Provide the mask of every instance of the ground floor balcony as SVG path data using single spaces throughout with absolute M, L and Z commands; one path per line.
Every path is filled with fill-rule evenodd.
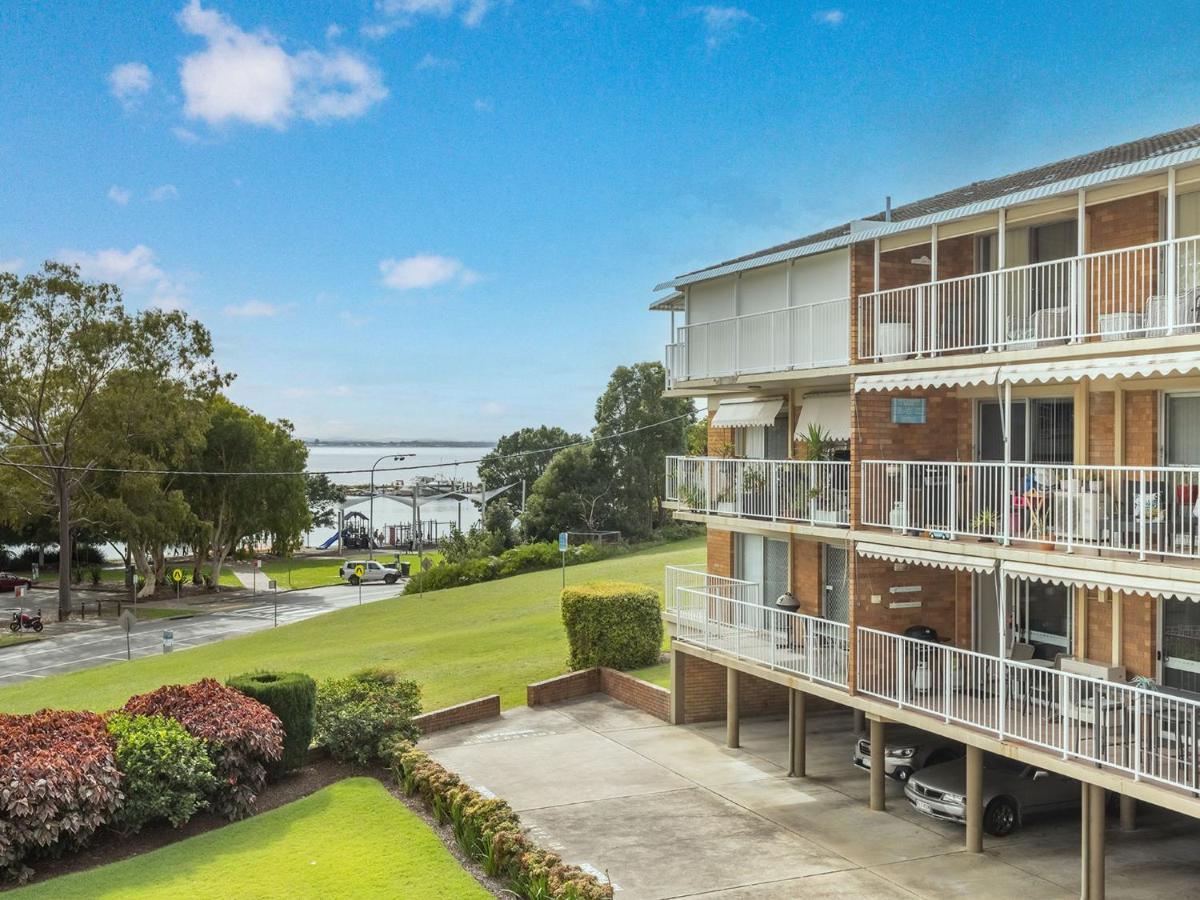
M 849 527 L 849 463 L 834 461 L 735 459 L 716 457 L 667 457 L 665 499 L 687 512 L 738 518 L 841 527 Z
M 1045 550 L 1144 559 L 1200 560 L 1200 469 L 1175 467 L 1092 466 L 1031 463 L 972 462 L 866 461 L 862 463 L 861 525 L 952 540 L 965 538 L 1036 545 Z
M 1108 667 L 1086 660 L 1011 659 L 1023 645 L 1012 645 L 1002 657 L 885 631 L 807 616 L 764 601 L 757 584 L 692 570 L 667 571 L 667 614 L 674 621 L 675 640 L 735 660 L 752 663 L 775 675 L 792 676 L 922 717 L 931 724 L 960 726 L 998 741 L 1052 754 L 1055 758 L 1104 769 L 1110 774 L 1200 796 L 1200 700 L 1193 694 L 1138 678 L 1126 684 L 1123 667 Z
M 690 381 L 775 372 L 845 366 L 849 364 L 850 343 L 849 298 L 833 300 L 687 325 L 677 328 L 674 341 L 667 346 L 666 365 L 670 388 Z
M 1117 250 L 1086 254 L 862 294 L 858 299 L 858 359 L 869 362 L 928 356 L 1024 349 L 1080 341 L 1106 341 L 1159 337 L 1195 331 L 1200 325 L 1200 238 L 1188 237 Z

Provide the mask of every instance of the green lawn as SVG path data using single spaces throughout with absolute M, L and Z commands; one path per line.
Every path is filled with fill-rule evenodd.
M 192 681 L 208 675 L 222 680 L 231 675 L 260 668 L 305 671 L 319 678 L 377 664 L 397 668 L 422 684 L 424 708 L 434 709 L 497 692 L 506 708 L 525 703 L 525 684 L 565 672 L 567 647 L 559 613 L 560 570 L 548 570 L 485 583 L 371 603 L 283 627 L 188 650 L 49 677 L 0 689 L 0 712 L 26 712 L 45 707 L 107 709 L 120 705 L 131 695 L 167 683 Z M 702 563 L 706 557 L 703 537 L 566 569 L 568 584 L 594 579 L 621 579 L 645 583 L 662 590 L 664 566 Z M 650 674 L 654 681 L 665 679 L 661 665 Z
M 13 633 L 7 629 L 5 624 L 3 632 L 0 632 L 0 648 L 7 647 L 40 640 L 44 639 L 44 635 L 37 633 L 23 632 Z
M 487 898 L 491 896 L 463 869 L 428 826 L 373 779 L 354 777 L 273 811 L 102 868 L 52 879 L 17 891 L 14 895 L 31 900 L 38 898 L 145 898 L 150 897 L 227 898 L 366 898 L 403 897 L 407 900 L 438 900 L 442 898 Z
M 125 578 L 124 568 L 105 568 L 101 570 L 101 582 L 106 584 L 123 583 Z M 241 583 L 230 567 L 223 566 L 219 583 L 224 586 L 240 587 Z M 178 567 L 183 570 L 185 579 L 190 579 L 192 571 L 190 564 L 182 564 Z M 90 574 L 86 569 L 82 571 L 85 583 L 90 583 Z M 169 584 L 159 588 L 159 593 L 172 590 Z M 168 578 L 171 571 L 175 566 L 168 566 Z M 43 581 L 47 577 L 47 573 L 43 571 Z

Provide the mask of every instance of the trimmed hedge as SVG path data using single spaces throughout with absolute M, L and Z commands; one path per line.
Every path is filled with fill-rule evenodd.
M 121 789 L 124 797 L 113 823 L 116 830 L 128 834 L 136 832 L 149 822 L 165 820 L 178 829 L 198 811 L 206 806 L 206 797 L 215 787 L 213 765 L 204 742 L 190 735 L 180 723 L 164 716 L 132 716 L 126 713 L 117 712 L 109 715 L 106 726 L 116 743 L 115 757 L 122 776 Z
M 486 798 L 410 743 L 400 740 L 389 749 L 387 761 L 395 779 L 407 795 L 421 797 L 439 825 L 451 824 L 456 839 L 466 854 L 481 864 L 489 876 L 506 879 L 515 893 L 528 900 L 613 900 L 613 888 L 575 866 L 565 864 L 559 856 L 538 846 L 522 831 L 519 818 L 505 801 L 495 798 Z
M 305 763 L 313 738 L 315 726 L 314 721 L 317 693 L 316 682 L 308 675 L 301 673 L 254 672 L 229 678 L 227 685 L 264 704 L 280 719 L 284 731 L 283 754 L 278 762 L 269 767 L 268 774 L 274 779 L 288 772 L 301 768 Z
M 420 689 L 415 681 L 404 679 L 396 672 L 381 668 L 368 668 L 344 678 L 325 679 L 320 685 L 317 693 L 316 726 L 316 743 L 338 760 L 366 765 L 385 758 L 389 747 L 397 740 L 416 740 L 420 732 L 413 720 L 420 712 Z
M 622 582 L 590 582 L 564 589 L 561 595 L 561 612 L 570 648 L 569 666 L 575 670 L 601 666 L 622 670 L 627 670 L 652 665 L 658 660 L 663 637 L 663 630 L 658 592 L 641 584 Z
M 265 786 L 267 767 L 281 759 L 283 748 L 283 729 L 279 719 L 266 705 L 212 679 L 205 679 L 193 684 L 164 686 L 152 692 L 131 698 L 124 706 L 124 711 L 136 715 L 164 715 L 179 721 L 191 735 L 206 742 L 217 778 L 216 788 L 208 799 L 214 811 L 232 820 L 248 815 L 260 790 Z
M 61 849 L 84 846 L 92 833 L 109 823 L 123 799 L 119 788 L 121 777 L 114 755 L 114 747 L 102 717 L 90 712 L 44 710 L 30 715 L 0 715 L 0 876 L 23 881 L 33 873 L 24 861 Z

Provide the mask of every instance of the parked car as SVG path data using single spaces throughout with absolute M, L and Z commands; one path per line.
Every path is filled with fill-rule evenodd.
M 0 592 L 10 592 L 14 591 L 16 587 L 22 585 L 28 587 L 32 586 L 32 581 L 27 578 L 10 573 L 4 572 L 0 572 Z
M 1021 762 L 986 753 L 983 763 L 983 828 L 988 834 L 998 837 L 1006 836 L 1022 825 L 1028 815 L 1077 808 L 1080 802 L 1080 787 L 1078 781 Z M 905 796 L 917 811 L 931 817 L 965 824 L 966 762 L 960 759 L 927 768 L 913 776 L 905 786 Z
M 398 570 L 393 566 L 388 566 L 374 560 L 354 560 L 343 563 L 339 570 L 339 576 L 354 586 L 361 582 L 366 583 L 383 581 L 388 584 L 394 584 L 400 577 Z M 357 572 L 360 566 L 363 572 L 361 579 Z
M 887 741 L 884 753 L 886 775 L 902 783 L 907 782 L 914 772 L 928 766 L 951 761 L 963 757 L 965 751 L 962 745 L 949 739 L 910 727 L 892 725 L 887 728 Z M 856 741 L 853 759 L 854 765 L 865 770 L 870 770 L 870 739 L 861 738 Z

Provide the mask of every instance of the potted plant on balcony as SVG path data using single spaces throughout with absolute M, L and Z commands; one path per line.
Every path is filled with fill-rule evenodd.
M 989 508 L 984 508 L 977 513 L 970 522 L 971 529 L 977 533 L 979 542 L 992 542 L 998 522 L 997 512 Z
M 687 509 L 699 511 L 705 509 L 703 494 L 702 490 L 698 487 L 690 484 L 686 484 L 678 487 L 678 499 Z
M 743 512 L 753 515 L 766 513 L 769 509 L 768 484 L 768 479 L 764 465 L 747 465 L 742 473 L 741 484 L 742 506 Z

